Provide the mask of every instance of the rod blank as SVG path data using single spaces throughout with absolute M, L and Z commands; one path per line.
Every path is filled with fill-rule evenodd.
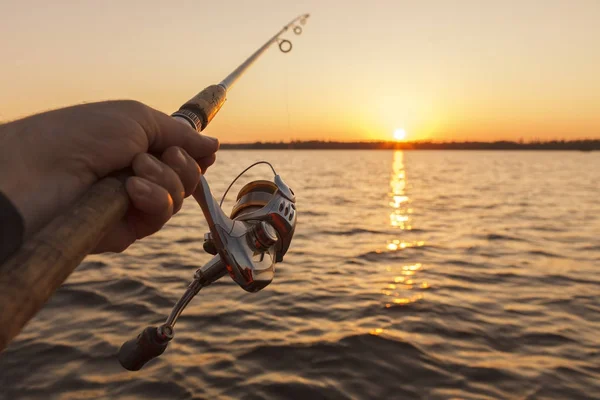
M 224 87 L 226 91 L 233 86 L 233 85 L 239 78 L 273 43 L 278 41 L 280 36 L 292 27 L 299 22 L 304 24 L 311 14 L 304 14 L 299 16 L 283 27 L 283 29 L 276 34 L 254 53 L 237 68 L 224 79 L 221 81 L 220 85 Z

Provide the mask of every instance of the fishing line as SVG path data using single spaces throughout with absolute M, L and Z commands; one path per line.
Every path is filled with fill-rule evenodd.
M 236 176 L 227 188 L 224 193 L 220 201 L 219 206 L 223 207 L 222 206 L 226 196 L 233 185 L 242 175 L 255 166 L 261 164 L 267 164 L 271 169 L 274 175 L 278 175 L 277 174 L 272 164 L 266 161 L 262 160 L 254 163 L 249 166 Z
M 287 117 L 288 128 L 288 132 L 290 135 L 292 130 L 291 127 L 291 119 L 289 105 L 289 66 L 286 62 L 285 88 L 285 101 Z

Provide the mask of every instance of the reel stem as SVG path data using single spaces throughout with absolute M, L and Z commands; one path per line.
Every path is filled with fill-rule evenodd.
M 207 286 L 224 276 L 227 272 L 224 264 L 221 260 L 220 256 L 216 255 L 207 263 L 196 271 L 194 275 L 194 280 L 189 285 L 184 294 L 180 298 L 172 310 L 168 318 L 162 326 L 173 328 L 178 318 L 196 294 L 197 295 L 202 288 Z

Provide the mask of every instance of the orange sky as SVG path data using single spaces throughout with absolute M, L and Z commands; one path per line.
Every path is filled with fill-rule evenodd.
M 77 103 L 118 98 L 135 98 L 169 114 L 206 85 L 217 83 L 289 20 L 306 11 L 312 14 L 302 37 L 293 37 L 294 50 L 286 55 L 273 48 L 257 62 L 229 93 L 227 103 L 206 132 L 226 142 L 315 139 L 348 140 L 391 139 L 395 128 L 405 128 L 408 139 L 465 140 L 600 138 L 600 0 L 438 1 L 219 1 L 106 1 L 101 2 L 59 1 L 0 2 L 0 120 L 5 121 L 39 111 Z

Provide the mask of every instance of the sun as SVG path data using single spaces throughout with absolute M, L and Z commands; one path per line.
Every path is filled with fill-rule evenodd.
M 405 140 L 406 136 L 406 132 L 403 128 L 399 128 L 394 131 L 393 136 L 396 141 L 401 141 Z

